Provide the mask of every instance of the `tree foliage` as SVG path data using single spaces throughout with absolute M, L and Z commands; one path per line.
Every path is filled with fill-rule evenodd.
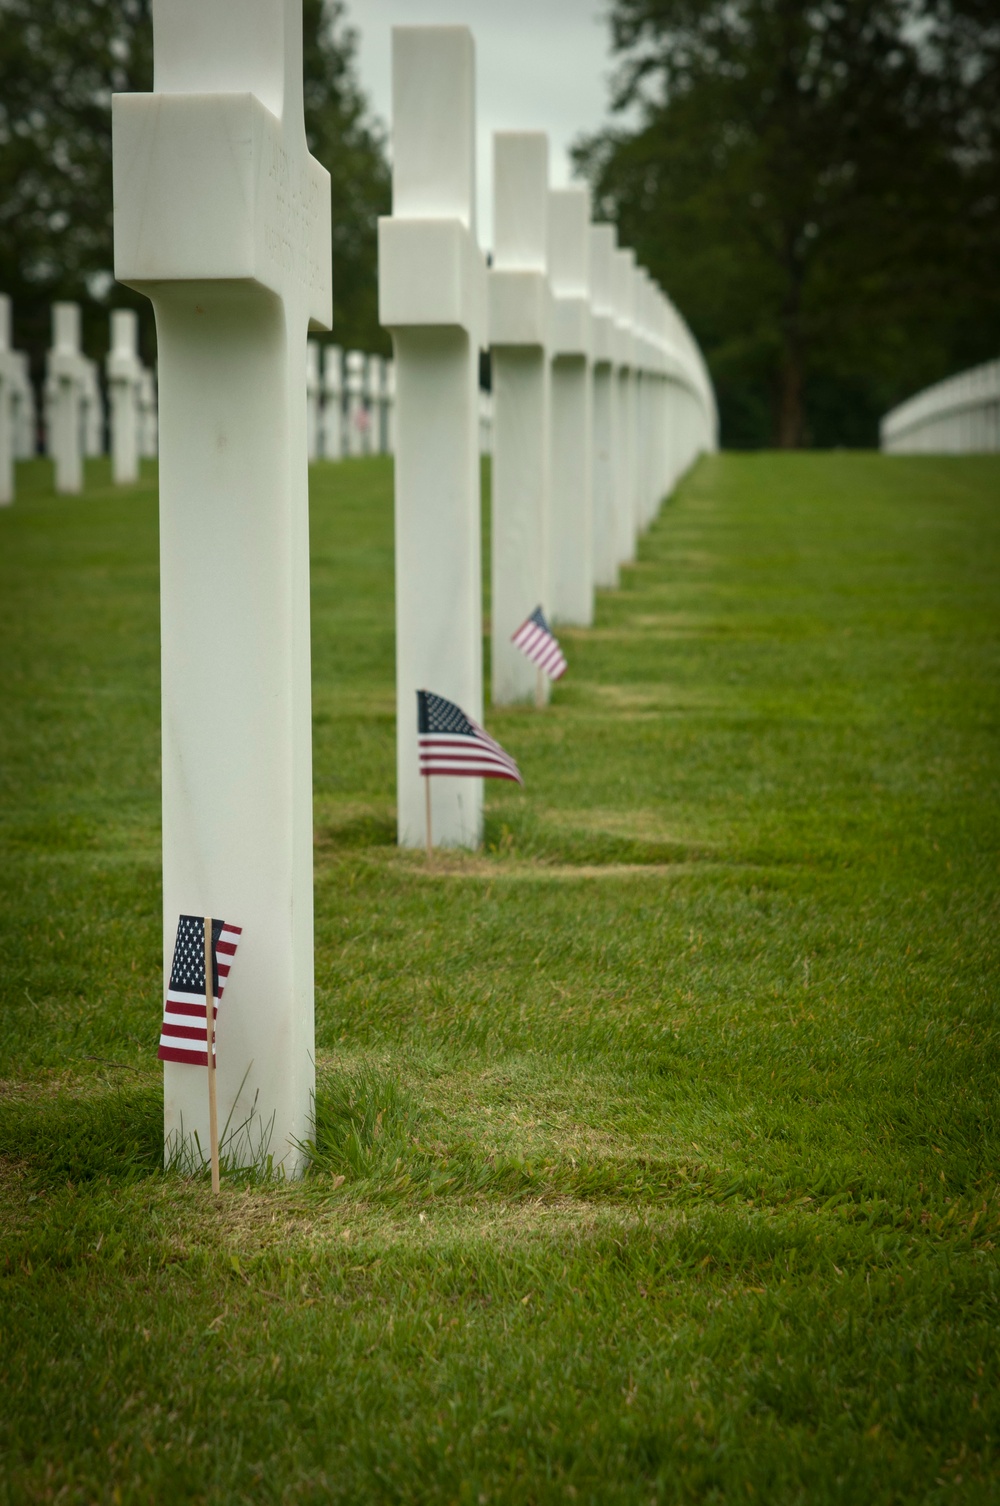
M 148 302 L 112 281 L 111 95 L 153 88 L 151 0 L 0 0 L 0 288 L 14 301 L 16 345 L 31 352 L 36 374 L 49 343 L 50 303 L 57 298 L 78 299 L 84 307 L 84 344 L 94 356 L 107 351 L 109 305 L 139 308 L 146 356 L 150 358 L 156 338 Z M 370 349 L 387 348 L 376 312 L 376 218 L 389 207 L 389 178 L 382 136 L 370 119 L 353 71 L 354 35 L 345 24 L 343 0 L 304 0 L 304 93 L 307 136 L 311 150 L 332 174 L 335 339 Z
M 990 0 L 613 0 L 613 45 L 620 61 L 615 106 L 628 121 L 578 145 L 577 162 L 593 182 L 598 204 L 682 308 L 706 352 L 718 388 L 726 443 L 872 443 L 878 415 L 905 395 L 976 360 L 995 355 L 1000 341 L 1000 300 L 995 273 L 1000 245 L 998 106 L 1000 95 L 1000 16 Z

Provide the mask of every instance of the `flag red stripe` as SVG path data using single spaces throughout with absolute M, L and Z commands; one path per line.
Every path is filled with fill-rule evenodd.
M 509 768 L 517 767 L 515 761 L 501 750 L 486 749 L 475 745 L 465 748 L 421 743 L 419 750 L 421 759 L 443 759 L 457 763 L 466 762 L 495 762 Z
M 514 641 L 520 646 L 527 648 L 541 640 L 548 639 L 551 635 L 542 630 L 537 624 L 529 620 L 514 636 Z
M 205 1067 L 208 1063 L 206 1006 L 204 996 L 181 988 L 176 989 L 168 987 L 165 1001 L 158 1055 L 160 1060 Z M 220 935 L 214 944 L 214 957 L 218 980 L 217 991 L 213 1000 L 212 1020 L 217 1021 L 219 1005 L 242 931 L 241 927 L 223 923 Z
M 513 643 L 534 663 L 554 680 L 560 678 L 568 666 L 557 639 L 552 633 L 530 618 L 512 636 Z
M 421 755 L 420 760 L 421 770 L 426 766 L 447 767 L 451 769 L 472 771 L 501 769 L 513 773 L 519 772 L 515 764 L 507 760 L 480 758 L 452 758 L 445 754 Z
M 421 775 L 443 775 L 453 777 L 476 777 L 504 779 L 519 783 L 524 782 L 512 772 L 495 767 L 486 768 L 435 766 L 421 766 Z
M 165 1020 L 161 1027 L 161 1034 L 173 1038 L 206 1041 L 206 1030 L 204 1026 L 200 1028 L 175 1025 Z
M 158 1053 L 158 1059 L 165 1061 L 171 1061 L 183 1064 L 197 1065 L 203 1067 L 207 1067 L 208 1057 L 207 1048 L 199 1052 L 164 1046 L 160 1046 Z
M 474 745 L 464 748 L 451 745 L 445 745 L 421 743 L 420 748 L 422 756 L 452 757 L 456 759 L 471 758 L 493 758 L 512 763 L 510 756 L 496 750 Z
M 420 747 L 419 752 L 422 758 L 440 759 L 461 762 L 473 761 L 502 763 L 509 766 L 515 762 L 508 755 L 495 753 L 493 750 L 472 748 L 468 749 L 432 748 Z
M 206 1010 L 204 1005 L 190 1005 L 187 1000 L 182 1001 L 177 998 L 173 998 L 173 994 L 167 994 L 167 1002 L 163 1010 L 170 1015 L 193 1015 L 194 1020 L 205 1020 Z M 218 1021 L 218 1000 L 215 1000 L 214 1018 Z

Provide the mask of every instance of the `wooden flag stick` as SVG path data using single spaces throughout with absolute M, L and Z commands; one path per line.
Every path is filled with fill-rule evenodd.
M 425 774 L 425 813 L 426 835 L 426 853 L 428 865 L 432 864 L 432 825 L 431 802 L 431 791 L 430 776 Z
M 214 1060 L 215 1027 L 214 1014 L 214 964 L 212 930 L 212 919 L 206 916 L 204 923 L 205 962 L 206 1041 L 209 1097 L 209 1117 L 212 1190 L 216 1197 L 220 1192 L 220 1167 L 216 1080 Z
M 535 703 L 536 709 L 543 709 L 545 704 L 545 672 L 539 665 L 536 669 Z

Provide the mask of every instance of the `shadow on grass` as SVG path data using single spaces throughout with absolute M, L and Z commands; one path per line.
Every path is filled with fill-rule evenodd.
M 77 1097 L 64 1093 L 47 1099 L 37 1095 L 0 1098 L 0 1154 L 23 1169 L 27 1180 L 39 1188 L 104 1180 L 116 1184 L 127 1184 L 160 1172 L 163 1165 L 163 1125 L 162 1090 L 158 1087 L 123 1088 L 90 1097 Z
M 368 1065 L 351 1072 L 329 1078 L 317 1086 L 316 1109 L 316 1137 L 310 1164 L 315 1172 L 342 1176 L 351 1180 L 390 1172 L 410 1159 L 421 1116 L 415 1098 L 393 1078 Z
M 589 1161 L 555 1156 L 536 1159 L 484 1150 L 470 1136 L 457 1138 L 424 1110 L 411 1090 L 374 1065 L 366 1064 L 352 1071 L 328 1076 L 318 1084 L 316 1102 L 316 1141 L 310 1148 L 309 1177 L 336 1179 L 334 1183 L 363 1184 L 365 1198 L 386 1207 L 417 1197 L 425 1199 L 447 1196 L 480 1195 L 547 1200 L 569 1196 L 586 1200 L 649 1203 L 684 1194 L 720 1196 L 719 1188 L 708 1188 L 691 1178 L 688 1168 L 644 1158 L 625 1163 L 619 1158 Z M 733 1195 L 734 1188 L 720 1189 L 723 1198 Z M 437 1137 L 448 1134 L 449 1144 Z
M 509 810 L 486 815 L 482 851 L 487 856 L 557 866 L 616 866 L 623 865 L 656 866 L 718 861 L 719 852 L 685 842 L 626 836 L 589 829 L 558 829 L 537 819 L 530 811 Z M 330 854 L 396 846 L 397 837 L 395 815 L 368 812 L 316 827 L 317 850 Z
M 483 850 L 493 856 L 535 861 L 544 864 L 579 866 L 609 866 L 625 864 L 647 866 L 690 863 L 718 858 L 718 854 L 703 850 L 686 843 L 622 836 L 591 830 L 557 830 L 538 821 L 529 812 L 517 812 L 506 815 L 488 815 L 485 822 Z
M 339 824 L 330 824 L 318 827 L 316 833 L 317 847 L 328 850 L 356 850 L 373 847 L 395 846 L 396 842 L 396 823 L 394 817 L 365 813 L 351 818 Z

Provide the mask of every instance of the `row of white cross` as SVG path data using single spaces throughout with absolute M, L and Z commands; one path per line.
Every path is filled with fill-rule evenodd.
M 303 125 L 301 0 L 159 0 L 154 7 L 154 93 L 114 97 L 115 275 L 153 300 L 159 351 L 164 972 L 180 914 L 226 915 L 242 927 L 242 943 L 217 1026 L 220 1118 L 229 1128 L 223 1156 L 295 1172 L 311 1138 L 314 1082 L 312 804 L 309 601 L 307 331 L 330 328 L 330 178 L 308 153 Z M 541 139 L 517 138 L 499 149 L 497 261 L 489 283 L 474 229 L 474 45 L 466 28 L 430 27 L 394 31 L 393 214 L 380 224 L 380 310 L 395 349 L 395 541 L 399 835 L 404 843 L 423 845 L 424 818 L 417 759 L 416 689 L 429 688 L 483 717 L 478 353 L 494 347 L 494 611 L 511 624 L 536 606 L 559 607 L 564 587 L 580 593 L 579 620 L 588 620 L 594 584 L 608 584 L 675 474 L 714 439 L 714 404 L 695 347 L 660 295 L 617 256 L 606 230 L 594 242 L 581 194 L 549 196 Z M 195 1068 L 164 1064 L 167 1149 L 208 1144 L 204 1080 Z M 481 781 L 435 780 L 434 832 L 439 841 L 475 844 L 481 835 Z
M 309 340 L 307 347 L 306 387 L 307 397 L 307 447 L 310 460 L 393 453 L 394 444 L 395 364 L 379 356 L 352 350 L 344 354 L 340 347 Z
M 880 441 L 882 451 L 895 454 L 926 453 L 936 454 L 985 453 L 1000 451 L 1000 360 L 993 360 L 964 371 L 919 392 L 886 414 L 880 422 Z
M 83 459 L 105 453 L 106 412 L 96 365 L 81 349 L 79 304 L 61 301 L 52 307 L 52 345 L 47 358 L 44 390 L 44 450 L 54 463 L 56 491 L 66 494 L 80 493 L 83 486 Z M 117 310 L 111 314 L 111 345 L 106 364 L 110 410 L 110 446 L 114 481 L 124 483 L 136 481 L 140 457 L 157 456 L 157 400 L 154 374 L 138 359 L 137 318 L 132 310 Z M 10 298 L 0 294 L 0 503 L 11 504 L 15 494 L 14 460 L 34 457 L 38 442 L 36 405 L 26 354 L 10 349 Z
M 483 720 L 481 556 L 476 385 L 480 347 L 491 348 L 493 377 L 491 605 L 492 702 L 501 705 L 534 699 L 536 672 L 510 639 L 538 605 L 557 623 L 587 627 L 592 621 L 596 587 L 613 587 L 666 493 L 699 452 L 716 447 L 715 397 L 700 352 L 677 311 L 608 225 L 593 225 L 586 188 L 550 189 L 547 137 L 541 132 L 504 132 L 494 136 L 494 257 L 488 271 L 475 234 L 475 67 L 472 35 L 463 27 L 403 27 L 393 32 L 393 215 L 380 223 L 380 318 L 393 335 L 397 374 L 396 516 L 397 769 L 398 835 L 401 845 L 424 846 L 427 820 L 412 710 L 417 689 L 430 688 Z M 434 780 L 432 826 L 437 844 L 477 846 L 482 834 L 482 784 L 473 780 Z
M 110 317 L 111 344 L 105 365 L 110 411 L 107 415 L 96 364 L 81 351 L 80 305 L 61 301 L 52 308 L 52 346 L 48 356 L 44 392 L 43 450 L 54 462 L 56 492 L 77 494 L 83 487 L 83 459 L 104 454 L 106 429 L 114 482 L 127 485 L 138 479 L 140 459 L 158 455 L 155 374 L 140 361 L 137 316 L 132 310 L 114 310 Z M 307 350 L 308 459 L 392 453 L 395 386 L 393 363 L 378 356 L 351 351 L 309 340 Z M 9 504 L 15 498 L 14 460 L 34 457 L 38 443 L 36 402 L 26 354 L 11 349 L 11 304 L 8 295 L 0 295 L 0 504 Z

